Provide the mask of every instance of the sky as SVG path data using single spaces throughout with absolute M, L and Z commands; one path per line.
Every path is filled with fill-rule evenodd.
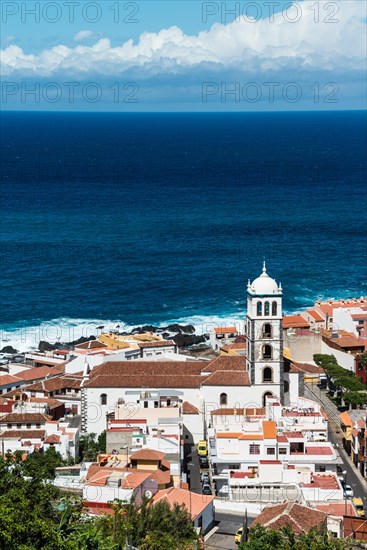
M 362 0 L 259 0 L 247 1 L 152 0 L 140 1 L 118 0 L 56 0 L 28 1 L 1 0 L 1 55 L 2 73 L 1 104 L 2 110 L 155 111 L 197 111 L 336 110 L 366 109 L 366 3 Z

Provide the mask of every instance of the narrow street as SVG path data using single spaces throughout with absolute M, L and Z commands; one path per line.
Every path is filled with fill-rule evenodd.
M 354 465 L 352 461 L 344 449 L 343 444 L 343 435 L 340 426 L 339 412 L 336 406 L 327 396 L 325 390 L 321 390 L 316 386 L 309 385 L 305 384 L 305 397 L 316 401 L 322 405 L 324 410 L 329 417 L 328 436 L 329 441 L 336 447 L 343 462 L 343 470 L 346 471 L 346 483 L 352 487 L 355 497 L 361 497 L 364 502 L 365 508 L 367 511 L 367 484 L 360 473 Z

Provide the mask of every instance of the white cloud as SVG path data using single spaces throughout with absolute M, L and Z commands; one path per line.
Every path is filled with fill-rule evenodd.
M 38 55 L 25 54 L 17 45 L 11 45 L 1 52 L 3 68 L 3 74 L 19 73 L 46 76 L 61 74 L 83 74 L 118 75 L 130 69 L 143 69 L 143 75 L 162 74 L 174 74 L 178 71 L 191 69 L 201 64 L 226 70 L 230 68 L 250 72 L 265 73 L 269 71 L 282 71 L 291 66 L 295 70 L 359 71 L 364 69 L 366 41 L 365 3 L 359 0 L 339 1 L 339 11 L 334 17 L 338 22 L 323 22 L 325 15 L 320 8 L 320 22 L 315 22 L 314 0 L 307 0 L 299 5 L 303 10 L 299 21 L 291 23 L 280 13 L 275 15 L 273 23 L 267 19 L 251 22 L 241 19 L 228 24 L 214 24 L 210 30 L 201 32 L 196 36 L 188 36 L 178 27 L 174 26 L 155 33 L 143 33 L 136 44 L 129 40 L 119 46 L 113 47 L 108 39 L 99 39 L 93 46 L 77 45 L 73 48 L 61 45 L 43 51 Z M 90 36 L 90 31 L 81 31 L 73 38 L 82 40 Z
M 76 42 L 84 41 L 85 40 L 92 37 L 94 35 L 93 31 L 87 30 L 82 30 L 75 34 L 74 38 L 72 39 Z

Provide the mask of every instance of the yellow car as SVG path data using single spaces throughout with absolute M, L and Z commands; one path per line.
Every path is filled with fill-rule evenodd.
M 364 506 L 363 502 L 361 498 L 353 498 L 352 501 L 355 508 L 358 516 L 362 518 L 366 517 L 365 516 Z
M 198 455 L 204 457 L 208 456 L 207 455 L 207 442 L 204 440 L 198 442 Z
M 242 541 L 243 531 L 243 527 L 241 527 L 241 529 L 240 527 L 236 533 L 235 538 L 235 540 L 234 538 L 236 544 L 240 544 Z

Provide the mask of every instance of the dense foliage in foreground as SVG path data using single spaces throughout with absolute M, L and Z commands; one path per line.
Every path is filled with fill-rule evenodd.
M 238 550 L 349 550 L 356 547 L 356 541 L 350 542 L 343 540 L 337 539 L 329 532 L 320 532 L 314 529 L 310 530 L 309 533 L 296 536 L 289 527 L 284 527 L 279 530 L 267 530 L 261 526 L 257 526 L 250 530 L 248 542 L 242 543 L 238 546 Z M 360 544 L 360 548 L 366 547 Z
M 187 550 L 193 548 L 197 537 L 188 513 L 185 509 L 178 506 L 171 510 L 166 501 L 160 502 L 153 506 L 145 501 L 138 512 L 133 503 L 125 504 L 117 501 L 111 505 L 112 514 L 94 518 L 83 515 L 81 499 L 71 496 L 63 497 L 59 490 L 50 481 L 54 475 L 54 469 L 61 461 L 61 457 L 51 449 L 47 452 L 32 455 L 23 463 L 19 454 L 14 457 L 0 458 L 0 550 L 122 550 L 127 542 L 141 550 Z

